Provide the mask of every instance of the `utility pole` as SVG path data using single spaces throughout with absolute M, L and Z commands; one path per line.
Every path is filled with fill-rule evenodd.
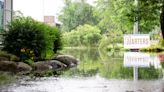
M 134 19 L 134 30 L 133 34 L 138 34 L 138 16 L 135 16 Z M 134 0 L 134 5 L 136 11 L 138 8 L 138 0 Z

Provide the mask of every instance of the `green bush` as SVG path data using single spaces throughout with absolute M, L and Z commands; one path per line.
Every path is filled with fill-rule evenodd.
M 24 61 L 30 59 L 46 59 L 51 57 L 57 50 L 61 49 L 61 42 L 59 30 L 54 27 L 51 27 L 47 25 L 36 21 L 29 17 L 16 17 L 8 26 L 8 31 L 6 31 L 4 38 L 4 43 L 3 41 L 4 46 L 3 50 L 4 50 L 17 56 L 21 58 L 19 59 Z M 54 50 L 54 52 L 52 51 Z
M 69 46 L 98 46 L 98 44 L 100 40 L 102 37 L 100 33 L 100 31 L 96 26 L 92 26 L 87 24 L 83 25 L 83 26 L 81 25 L 79 26 L 74 30 L 70 32 L 66 32 L 63 34 L 63 38 L 65 42 L 66 45 Z

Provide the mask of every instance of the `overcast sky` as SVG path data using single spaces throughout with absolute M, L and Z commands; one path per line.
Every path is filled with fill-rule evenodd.
M 63 1 L 65 0 L 13 0 L 13 5 L 14 11 L 18 11 L 17 10 L 21 11 L 24 15 L 25 16 L 30 16 L 35 19 L 41 21 L 43 21 L 43 16 L 45 15 L 56 16 L 62 8 L 64 5 Z M 88 2 L 92 4 L 94 0 L 88 0 Z

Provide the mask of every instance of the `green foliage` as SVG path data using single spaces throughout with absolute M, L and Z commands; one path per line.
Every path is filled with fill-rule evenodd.
M 126 17 L 126 13 L 130 12 L 130 10 L 132 3 L 130 2 L 124 3 L 125 0 L 98 0 L 97 3 L 97 11 L 98 11 L 97 15 L 100 19 L 98 26 L 99 26 L 104 33 L 111 31 L 117 31 L 119 30 L 123 32 L 124 33 L 126 33 L 132 30 L 133 28 L 133 23 L 130 21 L 129 20 L 127 16 Z
M 159 69 L 155 69 L 152 67 L 148 68 L 150 69 L 143 68 L 139 68 L 138 73 L 139 71 L 139 77 L 138 75 L 139 79 L 151 79 L 160 78 L 161 74 L 161 70 Z
M 66 32 L 63 34 L 63 38 L 65 42 L 66 46 L 97 46 L 101 38 L 101 36 L 100 31 L 97 27 L 86 24 L 82 26 L 81 25 L 76 28 L 76 29 L 70 32 Z
M 161 3 L 161 0 L 139 0 L 138 6 L 137 9 L 134 5 L 134 0 L 98 0 L 97 3 L 97 8 L 99 12 L 98 14 L 100 18 L 99 26 L 105 31 L 116 30 L 120 30 L 124 33 L 130 32 L 132 33 L 134 21 L 137 21 L 138 19 L 139 25 L 139 32 L 144 33 L 150 32 L 154 27 L 159 26 L 159 19 Z
M 60 42 L 60 33 L 59 32 L 56 28 L 48 26 L 48 25 L 38 22 L 29 17 L 17 17 L 10 23 L 9 23 L 8 27 L 8 31 L 6 31 L 3 44 L 4 44 L 4 46 L 3 50 L 7 51 L 8 52 L 18 56 L 19 58 L 20 56 L 20 60 L 24 61 L 29 59 L 48 58 L 54 54 L 53 49 L 54 49 L 55 53 L 61 46 L 61 44 L 57 42 Z M 58 39 L 59 41 L 57 41 Z
M 155 29 L 154 29 L 150 32 L 149 33 L 151 41 L 152 40 L 159 40 L 161 36 L 160 32 L 161 33 L 160 27 L 155 27 Z
M 164 70 L 164 61 L 160 63 L 162 64 L 161 65 Z
M 135 21 L 134 18 L 134 17 L 138 17 L 137 19 L 139 22 L 139 31 L 143 33 L 145 33 L 149 32 L 157 26 L 160 26 L 160 21 L 159 23 L 160 18 L 160 14 L 161 2 L 163 0 L 139 0 L 138 7 L 138 9 L 132 8 L 130 13 L 128 14 L 127 14 L 129 18 L 131 21 Z
M 160 52 L 164 51 L 164 41 L 161 36 L 158 36 L 158 39 L 159 41 L 155 43 L 154 41 L 155 44 L 152 45 L 146 48 L 141 48 L 140 51 L 147 52 Z
M 97 16 L 94 16 L 95 11 L 94 10 L 92 6 L 85 2 L 85 0 L 77 0 L 79 1 L 71 0 L 66 0 L 65 2 L 65 6 L 62 10 L 59 16 L 59 19 L 62 23 L 62 31 L 67 31 L 67 32 L 72 30 L 76 28 L 77 26 L 87 24 L 93 25 L 91 24 L 97 24 L 97 19 L 99 19 L 95 17 Z
M 164 51 L 164 48 L 160 45 L 156 44 L 158 45 L 153 45 L 147 48 L 143 48 L 139 50 L 141 51 L 146 52 L 159 52 Z
M 122 42 L 123 44 L 123 38 L 122 40 L 123 36 L 123 33 L 120 31 L 111 31 L 113 30 L 109 31 L 110 32 L 106 33 L 106 36 L 105 34 L 100 42 L 99 47 L 99 49 L 103 50 L 101 49 L 105 50 L 107 49 L 110 50 L 121 50 L 123 47 Z
M 34 63 L 33 59 L 26 59 L 24 62 L 32 66 Z

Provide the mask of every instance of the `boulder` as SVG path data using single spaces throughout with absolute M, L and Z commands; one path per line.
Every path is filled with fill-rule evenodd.
M 33 67 L 35 68 L 33 70 L 37 72 L 41 72 L 50 70 L 50 68 L 48 64 L 44 61 L 40 61 L 42 62 L 38 62 L 34 63 Z
M 0 71 L 14 72 L 14 74 L 17 70 L 17 66 L 16 62 L 10 61 L 0 61 Z
M 78 60 L 72 56 L 68 55 L 59 55 L 53 59 L 56 60 L 57 60 L 61 62 L 62 63 L 66 64 L 68 68 L 76 66 L 79 62 L 79 60 Z
M 50 70 L 59 70 L 63 69 L 67 67 L 68 66 L 56 60 L 52 60 L 50 61 L 44 61 L 36 62 L 34 65 L 34 71 L 39 71 L 40 72 Z
M 9 61 L 10 59 L 9 58 L 0 56 L 0 61 Z
M 17 72 L 21 74 L 26 74 L 31 72 L 32 68 L 32 67 L 27 64 L 23 62 L 18 62 L 17 65 Z
M 47 62 L 49 66 L 50 66 L 52 70 L 60 70 L 66 68 L 68 66 L 66 64 L 59 62 L 61 61 L 54 60 L 49 61 Z

